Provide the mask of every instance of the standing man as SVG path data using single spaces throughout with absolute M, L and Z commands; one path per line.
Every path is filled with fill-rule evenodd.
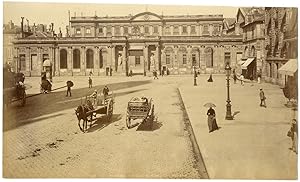
M 69 93 L 71 98 L 71 85 L 68 80 L 67 85 L 67 93 L 66 97 L 68 97 Z
M 92 88 L 92 80 L 90 76 L 88 81 L 89 83 L 89 88 Z
M 244 86 L 244 78 L 243 73 L 240 77 L 241 85 Z
M 195 67 L 193 67 L 194 73 L 194 86 L 197 86 L 197 72 Z
M 108 95 L 109 91 L 109 89 L 106 84 L 105 87 L 103 89 L 104 101 Z
M 259 94 L 261 102 L 260 103 L 261 108 L 262 107 L 266 107 L 266 101 L 265 103 L 266 98 L 264 92 L 262 88 L 260 88 L 260 93 Z

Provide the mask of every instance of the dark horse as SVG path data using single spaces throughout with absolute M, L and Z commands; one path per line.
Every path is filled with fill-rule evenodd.
M 87 130 L 87 126 L 88 122 L 87 124 L 88 120 L 90 123 L 92 120 L 92 115 L 87 115 L 87 112 L 93 110 L 93 108 L 92 108 L 86 104 L 83 105 L 79 105 L 76 110 L 75 108 L 75 113 L 77 117 L 78 121 L 78 125 L 81 131 L 84 132 Z M 80 122 L 83 121 L 83 127 L 81 127 Z M 90 120 L 87 118 L 90 117 Z

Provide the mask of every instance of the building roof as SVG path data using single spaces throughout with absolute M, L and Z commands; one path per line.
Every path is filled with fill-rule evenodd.
M 43 38 L 52 37 L 52 35 L 50 35 L 50 34 L 46 32 L 36 31 L 37 32 L 33 32 L 33 34 L 26 37 L 27 38 Z

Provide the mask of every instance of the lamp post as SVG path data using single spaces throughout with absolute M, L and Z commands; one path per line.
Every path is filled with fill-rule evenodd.
M 228 120 L 233 120 L 233 117 L 231 113 L 230 94 L 230 89 L 229 91 L 230 85 L 230 77 L 229 79 L 231 72 L 231 68 L 229 63 L 227 63 L 225 67 L 226 74 L 227 78 L 226 81 L 227 79 L 227 99 L 226 103 L 227 101 L 226 108 L 226 115 L 225 119 Z

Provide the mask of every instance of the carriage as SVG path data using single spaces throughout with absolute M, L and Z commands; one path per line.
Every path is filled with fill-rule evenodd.
M 24 106 L 26 102 L 26 95 L 25 88 L 26 90 L 24 83 L 25 79 L 25 75 L 22 73 L 17 73 L 11 72 L 7 70 L 4 70 L 4 105 L 6 106 L 11 103 L 14 102 L 18 101 L 20 105 L 20 106 Z
M 90 128 L 91 128 L 95 120 L 100 119 L 104 119 L 107 123 L 111 120 L 113 113 L 114 96 L 113 92 L 112 92 L 105 96 L 98 95 L 98 93 L 96 97 L 88 96 L 86 96 L 83 100 L 83 102 L 81 98 L 81 104 L 75 109 L 75 113 L 77 117 L 78 121 L 78 125 L 80 129 L 82 132 L 86 132 L 88 128 L 88 123 Z M 97 115 L 101 116 L 97 118 Z
M 140 97 L 133 97 L 128 103 L 126 119 L 126 125 L 128 129 L 129 129 L 135 126 L 136 125 L 133 125 L 131 121 L 137 119 L 142 119 L 142 122 L 139 124 L 146 124 L 144 125 L 151 129 L 153 124 L 154 118 L 154 106 L 152 98 Z
M 41 79 L 40 92 L 43 93 L 47 93 L 51 92 L 52 88 L 52 86 L 51 82 L 47 79 L 45 71 L 44 73 L 43 71 L 41 75 Z

